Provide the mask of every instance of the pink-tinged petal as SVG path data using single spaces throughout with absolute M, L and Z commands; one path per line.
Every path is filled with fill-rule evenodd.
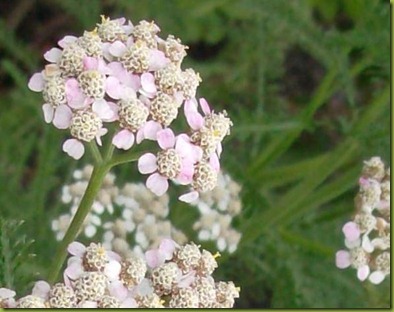
M 122 259 L 121 256 L 115 252 L 110 250 L 108 250 L 106 251 L 109 259 L 118 261 L 119 263 Z
M 66 35 L 66 36 L 62 38 L 62 39 L 58 41 L 58 45 L 63 48 L 64 48 L 77 40 L 78 38 L 74 36 L 70 35 Z
M 385 276 L 383 272 L 379 271 L 376 271 L 372 273 L 371 274 L 369 277 L 369 281 L 374 284 L 379 284 L 384 280 Z
M 204 124 L 204 118 L 198 113 L 187 113 L 189 114 L 185 115 L 187 120 L 188 125 L 194 130 L 198 130 L 202 128 Z
M 176 140 L 175 149 L 181 157 L 182 158 L 190 160 L 193 163 L 200 161 L 203 155 L 203 152 L 201 148 L 191 143 L 189 137 L 185 134 L 181 134 L 177 136 Z
M 184 111 L 185 115 L 193 113 L 198 113 L 197 107 L 197 103 L 195 99 L 196 98 L 192 98 L 185 101 L 184 107 Z
M 71 287 L 72 287 L 72 285 L 71 281 L 66 272 L 65 270 L 63 273 L 63 280 L 65 285 Z
M 213 153 L 210 158 L 209 163 L 212 168 L 217 172 L 221 171 L 220 170 L 220 163 L 218 157 L 215 153 Z
M 47 299 L 50 289 L 50 285 L 45 281 L 41 280 L 36 282 L 32 290 L 32 295 L 39 297 L 43 299 Z
M 175 136 L 173 132 L 170 128 L 166 128 L 157 132 L 157 141 L 159 145 L 162 149 L 169 149 L 175 146 Z
M 171 239 L 167 238 L 163 238 L 159 246 L 159 250 L 163 255 L 165 260 L 171 260 L 173 256 L 173 254 L 177 246 L 178 246 L 176 242 Z
M 370 272 L 370 269 L 368 265 L 365 265 L 358 268 L 357 272 L 357 276 L 360 281 L 364 281 L 368 276 Z
M 73 78 L 71 78 L 66 81 L 65 86 L 65 91 L 68 105 L 72 108 L 76 109 L 80 109 L 86 106 L 85 100 L 86 98 L 85 94 L 82 91 L 79 86 L 77 79 Z
M 84 70 L 97 70 L 98 68 L 98 59 L 93 57 L 85 57 L 84 56 L 83 61 Z
M 220 142 L 217 144 L 216 151 L 219 158 L 220 158 L 222 151 L 222 144 Z
M 175 101 L 178 106 L 179 107 L 180 107 L 185 99 L 184 94 L 183 96 L 183 92 L 179 91 L 174 93 L 174 97 Z
M 156 93 L 157 89 L 156 90 L 155 80 L 154 76 L 150 73 L 143 73 L 141 76 L 141 85 L 144 91 L 151 94 L 154 93 Z
M 194 172 L 194 166 L 192 162 L 187 159 L 183 159 L 181 163 L 181 170 L 179 174 L 176 178 L 176 182 L 177 182 L 182 185 L 187 185 L 192 183 Z
M 110 294 L 111 295 L 122 301 L 126 298 L 128 294 L 128 290 L 127 289 L 123 284 L 122 282 L 118 281 L 113 281 L 108 285 L 108 289 Z
M 114 260 L 111 260 L 106 264 L 104 269 L 104 273 L 109 279 L 110 280 L 117 280 L 119 279 L 119 275 L 121 271 L 121 266 L 119 262 Z
M 62 54 L 62 50 L 58 48 L 53 48 L 48 51 L 44 53 L 44 59 L 48 61 L 49 62 L 53 63 L 57 63 L 60 58 Z
M 92 107 L 93 112 L 95 112 L 103 121 L 110 120 L 114 117 L 114 112 L 112 108 L 105 99 L 98 99 L 93 102 Z
M 368 178 L 360 177 L 359 180 L 359 185 L 363 187 L 368 187 L 370 183 L 369 184 L 369 180 Z
M 113 137 L 112 142 L 118 149 L 122 149 L 127 150 L 131 148 L 134 143 L 134 134 L 128 130 L 126 129 L 124 129 L 119 132 Z
M 99 146 L 103 146 L 102 145 L 101 137 L 105 135 L 108 131 L 108 129 L 104 128 L 103 128 L 99 129 L 99 130 L 95 138 L 96 138 L 96 141 Z
M 348 222 L 343 226 L 342 231 L 344 234 L 347 240 L 352 241 L 357 240 L 360 236 L 360 231 L 358 226 L 355 222 L 349 221 L 351 222 Z
M 361 239 L 353 240 L 355 241 L 350 241 L 346 239 L 344 241 L 345 245 L 348 249 L 352 249 L 356 247 L 360 247 L 361 243 Z
M 139 172 L 143 174 L 147 174 L 152 173 L 157 170 L 157 163 L 156 161 L 157 159 L 155 155 L 151 153 L 146 153 L 139 158 L 138 163 L 138 168 Z
M 144 127 L 144 138 L 152 140 L 156 140 L 157 138 L 157 132 L 161 130 L 162 128 L 162 126 L 158 123 L 152 120 L 147 122 L 146 123 Z
M 136 136 L 136 140 L 137 144 L 140 144 L 144 139 L 144 131 L 143 127 L 146 125 L 143 126 L 137 131 Z
M 86 251 L 86 247 L 81 243 L 76 241 L 68 245 L 67 250 L 70 254 L 81 258 L 83 257 Z
M 165 67 L 169 62 L 169 59 L 165 57 L 165 55 L 163 52 L 156 49 L 152 50 L 150 50 L 149 69 L 149 71 L 156 71 L 160 69 Z
M 59 129 L 67 129 L 71 125 L 72 113 L 71 109 L 66 105 L 61 105 L 56 108 L 56 109 L 54 113 L 53 122 L 54 126 Z
M 40 92 L 44 89 L 45 83 L 44 78 L 41 72 L 33 74 L 28 83 L 28 88 L 33 91 L 36 92 Z
M 118 79 L 120 78 L 119 76 L 123 75 L 126 71 L 122 64 L 123 63 L 117 62 L 112 62 L 107 65 L 107 66 L 110 72 L 109 73 L 110 76 L 113 76 Z
M 147 265 L 151 268 L 155 268 L 159 266 L 165 262 L 164 256 L 163 252 L 162 254 L 158 249 L 152 249 L 154 250 L 149 250 L 145 252 L 145 258 Z
M 114 77 L 111 76 L 107 78 L 105 83 L 106 93 L 113 99 L 120 99 L 122 95 L 123 91 L 123 88 L 120 83 L 118 79 Z
M 83 156 L 84 152 L 84 148 L 83 144 L 79 141 L 75 139 L 69 139 L 65 141 L 63 145 L 63 151 L 67 153 L 68 155 L 77 160 L 81 158 Z
M 65 273 L 70 279 L 75 280 L 79 278 L 84 272 L 83 266 L 78 262 L 73 262 L 66 268 Z
M 340 250 L 336 253 L 336 266 L 341 269 L 343 269 L 349 267 L 351 263 L 350 257 L 350 253 L 348 251 Z
M 192 283 L 196 280 L 195 275 L 196 272 L 195 271 L 191 271 L 181 277 L 177 285 L 180 288 L 185 288 L 190 287 Z
M 199 193 L 197 191 L 193 191 L 182 195 L 178 198 L 179 200 L 187 203 L 191 203 L 199 198 Z
M 115 41 L 110 45 L 108 50 L 110 54 L 116 57 L 121 57 L 127 50 L 127 48 L 125 44 L 120 41 Z
M 134 299 L 129 297 L 130 298 L 127 298 L 123 301 L 121 303 L 120 308 L 138 308 L 138 304 L 137 303 Z
M 53 106 L 47 103 L 43 104 L 42 108 L 44 116 L 44 119 L 46 123 L 48 123 L 52 122 L 54 115 L 54 110 Z
M 149 176 L 146 182 L 146 185 L 152 192 L 158 196 L 162 196 L 168 189 L 169 185 L 168 183 L 168 179 L 162 176 L 158 173 L 153 173 L 153 174 Z
M 211 110 L 208 103 L 205 98 L 200 98 L 199 101 L 200 106 L 202 110 L 205 115 L 209 115 L 211 112 Z

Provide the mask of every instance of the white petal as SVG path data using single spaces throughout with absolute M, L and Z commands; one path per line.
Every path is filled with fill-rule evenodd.
M 154 174 L 150 175 L 146 182 L 146 185 L 152 192 L 158 196 L 162 196 L 167 190 L 169 186 L 168 181 L 168 179 L 164 177 L 157 173 L 152 173 Z
M 47 299 L 50 290 L 50 286 L 47 282 L 42 280 L 43 281 L 37 281 L 34 286 L 32 290 L 32 295 L 45 299 Z
M 54 113 L 53 123 L 56 128 L 61 129 L 66 129 L 70 127 L 72 116 L 72 112 L 70 108 L 66 105 L 61 105 L 56 108 L 56 109 Z
M 134 134 L 128 130 L 126 129 L 124 129 L 119 132 L 113 137 L 112 142 L 117 148 L 127 150 L 131 148 L 134 143 Z
M 368 265 L 365 265 L 363 266 L 359 268 L 358 268 L 357 272 L 357 276 L 360 281 L 364 281 L 368 276 L 370 272 L 370 269 Z
M 44 119 L 46 123 L 51 123 L 53 119 L 54 115 L 54 109 L 52 105 L 45 103 L 47 104 L 43 104 L 42 108 L 44 115 Z
M 28 86 L 30 90 L 37 92 L 41 92 L 44 88 L 45 82 L 43 76 L 41 72 L 37 73 L 35 73 L 30 79 L 28 83 Z
M 120 41 L 115 41 L 110 45 L 108 50 L 111 54 L 112 55 L 116 57 L 121 57 L 127 50 L 127 48 L 125 44 Z
M 199 195 L 200 194 L 196 191 L 192 191 L 192 192 L 187 193 L 180 196 L 179 199 L 179 200 L 187 203 L 191 203 L 196 200 L 198 199 Z
M 67 251 L 72 255 L 79 257 L 83 257 L 84 253 L 85 255 L 86 248 L 82 243 L 75 241 L 68 245 Z
M 53 63 L 57 63 L 60 58 L 62 54 L 62 50 L 61 50 L 58 48 L 53 48 L 51 49 L 45 53 L 44 54 L 44 58 L 49 62 Z
M 110 120 L 114 117 L 114 112 L 111 107 L 106 100 L 102 99 L 98 99 L 93 102 L 92 107 L 93 112 L 95 112 L 103 121 Z
M 385 276 L 383 272 L 379 271 L 376 271 L 372 273 L 371 274 L 369 277 L 369 281 L 374 284 L 379 284 L 384 280 Z
M 114 260 L 112 260 L 107 263 L 104 269 L 104 274 L 111 280 L 117 280 L 121 271 L 121 266 L 119 262 Z

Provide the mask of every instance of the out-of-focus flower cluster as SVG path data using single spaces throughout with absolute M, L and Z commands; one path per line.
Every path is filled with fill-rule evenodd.
M 232 228 L 231 224 L 234 217 L 235 217 L 241 212 L 242 204 L 240 197 L 241 188 L 228 174 L 221 172 L 219 173 L 217 186 L 211 191 L 201 194 L 200 198 L 190 204 L 197 207 L 200 213 L 200 218 L 193 224 L 193 229 L 198 231 L 198 239 L 201 241 L 215 241 L 219 251 L 227 251 L 231 253 L 236 250 L 242 234 Z
M 170 237 L 178 244 L 186 243 L 188 239 L 184 233 L 173 225 L 169 219 L 169 198 L 168 194 L 157 196 L 148 190 L 143 183 L 126 183 L 122 188 L 116 185 L 116 176 L 112 173 L 108 173 L 88 215 L 80 231 L 88 238 L 94 237 L 103 244 L 105 248 L 113 250 L 122 256 L 128 256 L 132 254 L 142 255 L 146 250 L 157 247 L 162 239 Z M 208 240 L 216 242 L 219 251 L 234 252 L 241 237 L 240 233 L 231 227 L 232 219 L 240 213 L 242 206 L 240 199 L 240 186 L 227 174 L 221 172 L 218 176 L 218 185 L 214 190 L 203 193 L 200 198 L 190 204 L 198 208 L 200 216 L 192 228 L 198 232 L 198 240 L 202 242 Z M 87 165 L 81 170 L 75 170 L 73 174 L 74 182 L 63 187 L 61 199 L 63 203 L 70 205 L 70 211 L 61 215 L 56 219 L 52 221 L 52 229 L 55 233 L 57 241 L 62 239 L 70 224 L 85 191 L 93 169 L 91 165 Z M 129 246 L 131 241 L 134 247 Z
M 11 308 L 166 308 L 231 308 L 238 297 L 240 289 L 231 282 L 215 281 L 212 274 L 218 265 L 216 261 L 218 254 L 214 255 L 192 243 L 180 246 L 173 241 L 167 239 L 162 241 L 158 248 L 147 251 L 143 257 L 136 256 L 122 257 L 113 251 L 107 250 L 99 244 L 92 243 L 88 246 L 75 242 L 69 245 L 68 250 L 71 255 L 63 275 L 65 281 L 51 285 L 44 281 L 37 281 L 30 294 L 16 300 L 14 291 L 4 288 L 0 288 L 0 307 Z
M 359 280 L 363 281 L 367 279 L 374 284 L 380 284 L 390 272 L 390 216 L 391 212 L 390 201 L 390 168 L 386 168 L 380 157 L 373 157 L 369 160 L 364 162 L 361 176 L 359 180 L 360 189 L 355 199 L 356 208 L 356 212 L 352 221 L 347 222 L 342 228 L 345 238 L 345 244 L 348 250 L 341 250 L 336 253 L 336 263 L 337 267 L 342 269 L 351 266 L 357 270 L 357 276 Z
M 57 129 L 68 129 L 71 137 L 63 143 L 63 150 L 75 159 L 81 158 L 85 152 L 84 142 L 103 144 L 101 139 L 111 128 L 115 128 L 112 138 L 112 144 L 119 149 L 127 150 L 146 139 L 158 141 L 159 151 L 155 153 L 150 152 L 142 155 L 138 162 L 139 171 L 143 174 L 149 174 L 146 185 L 149 189 L 159 196 L 168 190 L 168 179 L 177 183 L 190 186 L 190 192 L 179 198 L 189 202 L 196 199 L 199 193 L 211 190 L 215 187 L 219 170 L 219 159 L 221 152 L 221 142 L 229 132 L 232 124 L 225 111 L 218 113 L 212 111 L 205 99 L 195 99 L 197 88 L 201 81 L 200 75 L 190 68 L 183 70 L 180 65 L 186 54 L 187 46 L 183 45 L 180 40 L 170 35 L 164 40 L 158 36 L 160 29 L 155 23 L 143 20 L 135 25 L 123 18 L 111 20 L 102 16 L 102 20 L 93 31 L 85 31 L 81 37 L 66 36 L 58 42 L 59 47 L 54 47 L 44 54 L 44 58 L 50 63 L 40 72 L 33 75 L 29 82 L 29 88 L 34 91 L 43 93 L 44 103 L 42 107 L 46 123 L 52 123 Z M 177 135 L 169 127 L 178 116 L 181 106 L 190 128 Z M 113 127 L 107 127 L 110 123 Z

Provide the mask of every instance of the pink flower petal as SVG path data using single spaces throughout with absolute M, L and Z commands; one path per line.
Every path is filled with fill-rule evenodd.
M 190 287 L 192 283 L 196 280 L 195 273 L 197 272 L 193 271 L 191 271 L 181 277 L 177 285 L 180 288 L 185 288 Z
M 113 137 L 112 142 L 118 149 L 122 149 L 127 150 L 131 148 L 134 143 L 134 134 L 128 130 L 126 129 L 124 129 L 119 132 Z
M 146 153 L 139 158 L 138 163 L 138 168 L 140 173 L 144 174 L 148 174 L 153 172 L 157 170 L 157 165 L 156 161 L 157 159 L 155 155 L 151 153 Z
M 366 252 L 371 253 L 374 251 L 374 246 L 371 242 L 371 241 L 368 236 L 368 235 L 364 234 L 366 235 L 363 235 L 362 240 L 362 247 Z
M 156 49 L 152 49 L 154 50 L 150 50 L 149 69 L 149 71 L 156 71 L 162 68 L 163 68 L 169 63 L 169 59 L 165 57 L 165 55 L 163 52 Z
M 69 139 L 65 141 L 63 145 L 63 151 L 67 153 L 68 155 L 77 160 L 81 158 L 83 156 L 84 152 L 84 148 L 83 144 L 79 141 L 75 139 Z
M 58 41 L 58 45 L 62 48 L 64 48 L 77 40 L 78 38 L 74 36 L 70 35 L 66 35 L 66 36 L 62 38 L 62 39 Z
M 383 272 L 379 271 L 376 271 L 372 273 L 371 274 L 369 277 L 369 281 L 374 284 L 379 284 L 384 280 L 385 276 Z
M 73 262 L 66 268 L 65 273 L 69 279 L 75 280 L 79 278 L 84 272 L 83 266 L 82 266 L 80 262 Z
M 165 262 L 165 258 L 163 253 L 162 253 L 157 249 L 152 249 L 154 250 L 149 250 L 145 252 L 145 258 L 147 265 L 151 268 L 155 268 L 159 266 Z
M 112 76 L 111 76 L 107 78 L 105 83 L 106 93 L 113 99 L 120 99 L 123 93 L 123 88 L 120 83 L 118 79 Z
M 123 301 L 121 303 L 120 308 L 138 308 L 138 305 L 134 298 L 129 298 L 131 297 L 127 298 Z
M 47 299 L 50 289 L 50 285 L 45 281 L 41 280 L 36 282 L 32 290 L 32 295 L 39 297 L 43 299 Z
M 149 94 L 155 94 L 157 90 L 156 88 L 154 76 L 150 73 L 143 73 L 141 76 L 141 85 L 144 91 L 145 91 Z
M 68 105 L 72 108 L 76 109 L 80 109 L 86 106 L 85 100 L 86 96 L 82 91 L 79 86 L 78 82 L 75 78 L 71 78 L 66 81 L 65 86 L 65 91 Z
M 157 138 L 157 132 L 162 129 L 162 126 L 158 123 L 154 121 L 151 120 L 147 122 L 146 123 L 144 127 L 144 138 L 152 140 L 156 140 Z
M 122 282 L 118 281 L 113 281 L 108 285 L 108 289 L 110 294 L 115 297 L 121 301 L 125 300 L 128 294 L 128 290 L 127 289 L 123 284 Z
M 220 163 L 218 157 L 215 153 L 213 153 L 210 158 L 209 163 L 213 169 L 217 172 L 221 171 L 220 170 Z
M 38 92 L 39 92 L 43 91 L 45 84 L 45 82 L 43 76 L 41 72 L 37 73 L 35 73 L 30 79 L 28 83 L 28 88 L 33 91 Z
M 66 105 L 61 105 L 56 108 L 56 109 L 54 113 L 53 122 L 54 126 L 59 129 L 67 129 L 71 125 L 72 113 L 71 109 Z
M 347 240 L 352 241 L 357 240 L 360 236 L 360 231 L 358 226 L 355 222 L 349 221 L 351 222 L 347 222 L 343 227 L 342 230 Z
M 182 195 L 178 198 L 179 200 L 187 203 L 191 203 L 199 198 L 199 193 L 197 191 L 193 191 Z
M 166 128 L 157 132 L 157 141 L 159 145 L 162 149 L 169 149 L 175 146 L 175 137 L 173 132 L 170 128 Z
M 84 70 L 97 70 L 98 68 L 98 59 L 97 59 L 93 57 L 89 57 L 87 56 L 83 58 L 83 62 Z
M 191 143 L 190 142 L 189 137 L 185 134 L 181 134 L 177 136 L 176 141 L 175 148 L 178 153 L 181 157 L 182 158 L 188 159 L 193 163 L 200 161 L 203 155 L 203 152 L 201 148 Z
M 192 183 L 194 172 L 194 167 L 193 163 L 189 160 L 187 159 L 183 159 L 181 163 L 181 171 L 177 177 L 176 176 L 176 180 L 179 184 L 183 185 L 187 185 Z
M 106 100 L 102 99 L 98 99 L 93 102 L 92 107 L 93 112 L 94 112 L 104 121 L 111 120 L 114 116 L 115 113 L 110 105 Z
M 350 254 L 348 251 L 340 250 L 336 253 L 336 266 L 341 269 L 343 269 L 349 267 L 351 263 L 350 260 Z
M 177 246 L 177 243 L 171 239 L 167 238 L 163 238 L 159 246 L 159 250 L 163 255 L 165 260 L 171 260 L 173 256 L 173 254 Z
M 144 139 L 144 126 L 143 126 L 137 131 L 136 136 L 136 140 L 137 144 L 140 144 Z
M 51 49 L 45 53 L 44 54 L 44 58 L 49 62 L 53 63 L 57 63 L 60 58 L 62 54 L 62 50 L 58 48 L 53 48 Z
M 52 105 L 45 103 L 47 104 L 43 104 L 42 108 L 44 116 L 44 119 L 46 123 L 48 123 L 52 122 L 54 115 L 54 109 Z
M 13 298 L 16 294 L 16 292 L 7 288 L 0 288 L 0 300 L 3 299 L 8 299 Z
M 357 272 L 357 276 L 360 281 L 364 281 L 368 276 L 370 272 L 370 269 L 368 265 L 365 265 L 363 266 L 359 268 L 358 268 Z
M 207 115 L 211 113 L 211 110 L 208 103 L 205 98 L 200 98 L 199 101 L 200 107 L 201 107 L 204 114 Z
M 83 257 L 86 251 L 86 247 L 81 243 L 76 241 L 68 245 L 67 251 L 72 255 L 79 257 Z
M 127 48 L 125 44 L 120 41 L 115 41 L 110 45 L 108 50 L 110 54 L 116 57 L 121 57 L 127 50 Z
M 153 173 L 153 174 L 149 176 L 146 182 L 146 186 L 155 194 L 158 196 L 162 196 L 168 189 L 169 186 L 167 178 L 166 178 L 162 176 L 158 173 Z

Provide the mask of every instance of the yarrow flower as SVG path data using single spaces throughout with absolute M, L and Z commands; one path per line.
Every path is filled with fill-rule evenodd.
M 142 174 L 151 173 L 147 180 L 147 187 L 158 196 L 166 192 L 169 180 L 191 187 L 191 191 L 179 198 L 190 203 L 198 197 L 199 193 L 209 191 L 215 187 L 220 166 L 219 159 L 222 148 L 221 143 L 225 136 L 229 134 L 232 124 L 225 111 L 218 113 L 211 111 L 205 99 L 198 100 L 205 116 L 199 114 L 196 96 L 197 89 L 201 81 L 200 75 L 191 68 L 182 69 L 182 62 L 186 54 L 187 46 L 183 45 L 179 39 L 170 34 L 165 40 L 159 37 L 160 27 L 153 22 L 141 21 L 135 25 L 123 18 L 113 19 L 103 17 L 94 30 L 84 32 L 82 36 L 66 36 L 58 41 L 58 47 L 53 47 L 43 55 L 48 62 L 43 71 L 34 74 L 30 79 L 28 85 L 32 91 L 42 92 L 44 102 L 42 106 L 45 122 L 53 124 L 56 128 L 69 131 L 70 137 L 63 144 L 63 151 L 77 160 L 84 155 L 86 143 L 102 145 L 102 138 L 109 132 L 112 137 L 110 141 L 117 149 L 128 150 L 145 140 L 157 141 L 160 149 L 157 153 L 148 152 L 139 159 L 139 169 Z M 176 135 L 170 127 L 178 117 L 182 105 L 185 117 L 190 128 Z
M 391 212 L 390 201 L 390 168 L 386 169 L 382 160 L 378 157 L 373 157 L 369 160 L 364 162 L 361 178 L 359 180 L 360 190 L 355 199 L 356 205 L 356 213 L 352 221 L 347 222 L 342 228 L 345 238 L 345 245 L 349 250 L 341 250 L 336 253 L 336 267 L 343 269 L 350 266 L 357 269 L 357 276 L 360 281 L 368 280 L 374 284 L 380 284 L 390 272 L 390 216 Z
M 0 307 L 5 308 L 168 308 L 230 308 L 234 306 L 235 298 L 238 298 L 240 289 L 231 282 L 215 281 L 211 275 L 218 265 L 216 261 L 217 256 L 205 250 L 200 251 L 200 247 L 192 243 L 180 246 L 170 239 L 164 239 L 158 248 L 147 251 L 143 257 L 133 256 L 125 258 L 110 250 L 103 248 L 100 244 L 92 243 L 87 246 L 75 241 L 69 245 L 68 250 L 72 256 L 68 260 L 67 266 L 64 272 L 64 281 L 51 285 L 42 280 L 35 283 L 31 293 L 15 300 L 16 292 L 6 288 L 0 288 Z

